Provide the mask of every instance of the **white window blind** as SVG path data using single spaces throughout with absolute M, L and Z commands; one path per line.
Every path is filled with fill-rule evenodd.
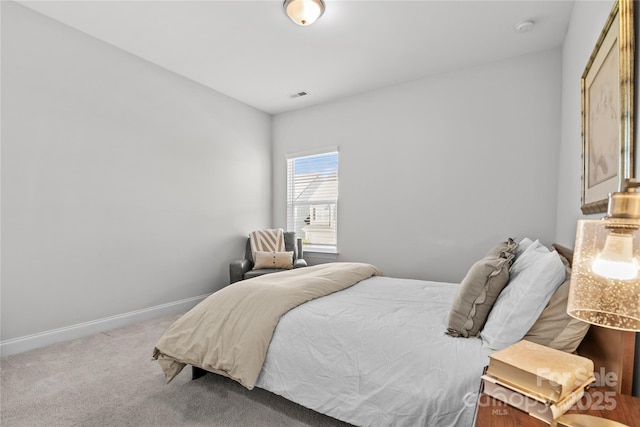
M 287 162 L 287 229 L 295 232 L 297 237 L 302 238 L 304 249 L 310 251 L 337 253 L 337 214 L 338 192 L 338 151 L 332 151 L 318 154 L 295 157 L 288 157 Z

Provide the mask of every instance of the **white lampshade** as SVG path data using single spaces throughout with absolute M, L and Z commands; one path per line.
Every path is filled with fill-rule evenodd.
M 613 223 L 616 227 L 611 227 L 611 220 L 582 220 L 578 221 L 567 311 L 572 317 L 594 324 L 621 330 L 640 331 L 640 280 L 638 268 L 640 257 L 640 221 L 636 219 L 617 220 Z
M 295 23 L 302 26 L 307 26 L 313 23 L 323 14 L 325 7 L 323 0 L 285 0 L 283 6 L 287 15 Z

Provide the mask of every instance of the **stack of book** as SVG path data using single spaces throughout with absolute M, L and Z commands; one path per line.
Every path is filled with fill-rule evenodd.
M 595 380 L 593 375 L 594 365 L 591 359 L 549 348 L 532 342 L 523 340 L 507 348 L 497 351 L 490 356 L 490 361 L 485 373 L 482 377 L 484 393 L 519 409 L 549 424 L 576 404 L 582 397 L 587 386 Z

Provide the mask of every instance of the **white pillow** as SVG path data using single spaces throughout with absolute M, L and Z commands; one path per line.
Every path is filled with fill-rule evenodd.
M 519 243 L 515 250 L 514 255 L 515 253 L 515 258 L 519 257 L 529 246 L 534 243 L 530 238 L 524 237 Z
M 536 240 L 516 259 L 510 270 L 510 280 L 508 284 L 499 295 L 488 317 L 481 335 L 484 346 L 496 350 L 505 348 L 521 340 L 530 329 L 546 306 L 553 293 L 565 281 L 565 268 L 557 252 L 550 252 L 546 247 Z
M 539 255 L 546 254 L 550 252 L 548 248 L 542 244 L 539 240 L 532 241 L 528 238 L 524 238 L 519 245 L 525 248 L 517 256 L 519 260 L 515 260 L 510 269 L 510 274 L 518 274 L 536 262 Z M 520 246 L 516 249 L 522 248 Z

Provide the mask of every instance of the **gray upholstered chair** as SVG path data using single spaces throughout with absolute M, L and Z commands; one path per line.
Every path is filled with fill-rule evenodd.
M 229 267 L 230 277 L 230 283 L 234 283 L 238 281 L 255 277 L 265 274 L 282 271 L 287 271 L 282 269 L 253 269 L 254 263 L 251 248 L 250 241 L 247 237 L 245 248 L 245 257 L 242 259 L 238 259 L 231 262 Z M 302 257 L 302 246 L 297 241 L 294 232 L 284 232 L 285 251 L 293 251 L 293 267 L 298 268 L 307 266 L 306 262 Z

